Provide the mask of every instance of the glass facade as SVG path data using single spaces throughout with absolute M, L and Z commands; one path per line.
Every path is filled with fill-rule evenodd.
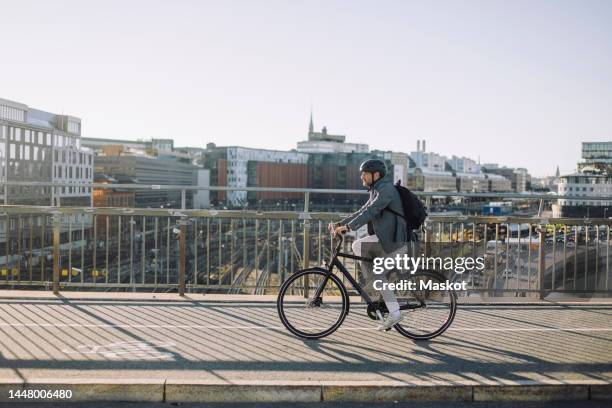
M 612 166 L 612 142 L 583 142 L 582 147 L 582 156 L 584 163 L 579 164 L 579 168 L 592 167 L 599 168 L 603 168 Z

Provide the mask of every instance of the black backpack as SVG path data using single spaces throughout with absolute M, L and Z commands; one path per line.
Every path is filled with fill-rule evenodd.
M 385 210 L 387 210 L 398 216 L 402 217 L 406 221 L 407 227 L 407 237 L 412 237 L 412 230 L 417 230 L 421 228 L 427 216 L 427 213 L 423 204 L 419 198 L 407 188 L 401 185 L 401 181 L 399 179 L 395 186 L 400 195 L 404 214 L 401 214 L 387 207 Z

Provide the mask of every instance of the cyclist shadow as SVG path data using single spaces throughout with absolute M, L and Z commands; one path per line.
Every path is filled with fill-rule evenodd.
M 452 373 L 455 377 L 459 376 L 466 380 L 475 380 L 472 376 L 457 371 L 457 367 L 462 367 L 469 365 L 471 371 L 479 371 L 482 381 L 494 379 L 503 374 L 510 380 L 521 380 L 526 379 L 519 374 L 500 371 L 495 367 L 499 364 L 493 361 L 475 361 L 472 353 L 488 354 L 490 359 L 496 360 L 503 359 L 512 361 L 519 366 L 529 367 L 545 361 L 535 356 L 517 352 L 508 351 L 498 347 L 480 344 L 474 341 L 454 338 L 441 338 L 424 341 L 409 341 L 403 344 L 404 353 L 396 353 L 371 347 L 356 344 L 349 341 L 339 341 L 334 339 L 322 340 L 302 340 L 305 346 L 329 359 L 354 364 L 347 364 L 345 369 L 334 366 L 333 371 L 356 371 L 355 363 L 371 373 L 376 373 L 391 380 L 404 381 L 406 374 L 411 375 L 427 373 L 426 378 L 433 380 L 448 380 L 443 373 Z M 436 368 L 435 373 L 431 371 L 431 364 L 435 364 Z M 441 350 L 441 346 L 448 347 L 447 351 Z M 388 370 L 393 366 L 393 373 Z M 365 357 L 363 353 L 370 354 Z M 392 364 L 387 360 L 392 359 Z
M 400 351 L 392 351 L 387 349 L 368 346 L 368 344 L 378 344 L 373 341 L 373 337 L 367 334 L 368 330 L 361 331 L 357 330 L 351 330 L 348 338 L 344 332 L 339 331 L 328 337 L 316 340 L 314 339 L 299 339 L 304 346 L 331 359 L 338 360 L 343 360 L 339 356 L 363 363 L 379 363 L 384 357 L 391 359 L 395 362 L 413 362 L 414 348 L 418 344 L 404 338 L 398 333 L 390 333 L 374 331 L 374 327 L 372 327 L 377 339 L 384 338 L 384 343 L 387 348 L 390 344 L 394 350 L 408 350 L 410 353 L 403 353 Z
M 398 333 L 375 332 L 383 339 L 380 344 L 385 344 L 385 347 L 371 347 L 363 344 L 372 344 L 372 336 L 360 335 L 358 331 L 351 331 L 350 339 L 337 339 L 344 334 L 340 333 L 332 334 L 332 337 L 318 340 L 300 340 L 304 346 L 333 360 L 342 360 L 349 359 L 355 362 L 373 364 L 385 364 L 385 360 L 390 359 L 395 363 L 414 363 L 406 367 L 407 371 L 418 371 L 418 367 L 423 365 L 423 358 L 431 360 L 440 367 L 456 367 L 465 364 L 474 364 L 474 353 L 495 360 L 521 361 L 528 365 L 536 364 L 545 361 L 532 354 L 509 350 L 503 347 L 480 343 L 474 340 L 448 335 L 424 341 L 417 341 L 405 339 Z M 493 364 L 485 361 L 476 363 L 485 367 Z M 389 346 L 400 352 L 388 350 Z
M 334 360 L 342 360 L 339 356 L 355 360 L 362 363 L 378 362 L 378 359 L 369 358 L 364 356 L 361 352 L 368 352 L 375 353 L 379 356 L 383 355 L 394 359 L 398 361 L 402 360 L 406 361 L 410 361 L 406 355 L 384 351 L 382 350 L 347 342 L 334 340 L 331 339 L 327 340 L 319 339 L 321 340 L 302 340 L 303 345 L 320 354 Z M 349 347 L 355 351 L 349 351 L 348 347 Z

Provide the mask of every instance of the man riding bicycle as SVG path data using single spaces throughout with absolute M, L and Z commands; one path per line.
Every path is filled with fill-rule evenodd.
M 383 257 L 393 257 L 397 254 L 404 254 L 407 249 L 406 242 L 410 240 L 406 233 L 406 227 L 405 220 L 396 214 L 403 214 L 403 207 L 400 195 L 390 180 L 385 177 L 387 170 L 385 163 L 378 159 L 371 159 L 363 162 L 360 167 L 362 184 L 367 187 L 370 194 L 369 199 L 359 210 L 337 223 L 334 233 L 339 234 L 348 231 L 355 231 L 364 225 L 368 225 L 368 236 L 357 240 L 353 243 L 352 248 L 355 255 L 368 258 Z M 399 304 L 392 290 L 386 289 L 380 291 L 390 314 L 378 325 L 378 330 L 387 330 L 402 320 Z M 373 266 L 370 262 L 361 261 L 362 270 L 368 286 L 370 288 L 374 279 Z M 382 274 L 381 279 L 386 283 L 386 277 Z

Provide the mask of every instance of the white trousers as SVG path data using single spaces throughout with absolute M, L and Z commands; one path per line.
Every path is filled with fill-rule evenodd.
M 352 245 L 353 253 L 357 256 L 361 256 L 369 258 L 382 257 L 394 257 L 398 254 L 405 254 L 408 246 L 404 246 L 393 252 L 388 254 L 384 251 L 376 235 L 370 235 L 354 241 Z M 383 283 L 387 283 L 387 273 L 377 275 L 373 273 L 373 267 L 372 263 L 365 261 L 360 261 L 362 269 L 368 289 L 373 290 L 373 280 L 380 279 Z M 380 291 L 390 314 L 395 314 L 399 313 L 399 305 L 393 290 L 385 289 Z

